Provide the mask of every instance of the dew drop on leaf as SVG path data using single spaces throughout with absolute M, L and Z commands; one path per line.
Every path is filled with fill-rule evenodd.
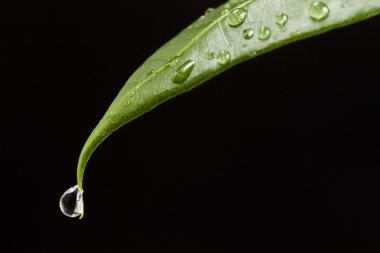
M 221 14 L 224 15 L 228 13 L 229 11 L 229 9 L 227 8 L 223 10 L 222 10 Z
M 211 60 L 215 58 L 215 53 L 211 51 L 210 51 L 206 53 L 206 59 Z
M 230 51 L 224 50 L 220 52 L 219 51 L 217 58 L 218 62 L 220 65 L 224 65 L 228 63 L 230 60 L 231 56 L 229 52 Z
M 292 32 L 291 31 L 290 36 L 294 37 L 298 35 L 300 35 L 300 31 L 298 30 Z
M 153 75 L 154 74 L 154 70 L 152 68 L 151 70 L 147 72 L 146 77 L 149 77 Z
M 205 15 L 207 15 L 211 13 L 216 9 L 213 8 L 208 8 L 207 10 L 206 8 Z
M 316 21 L 320 21 L 325 19 L 326 18 L 327 18 L 330 12 L 328 6 L 324 3 L 320 1 L 316 1 L 318 2 L 313 2 L 310 6 L 308 13 L 309 17 L 314 20 Z
M 242 8 L 237 8 L 233 10 L 228 14 L 227 20 L 230 26 L 233 27 L 237 27 L 241 25 L 243 23 L 247 16 L 247 10 Z
M 282 29 L 286 26 L 288 19 L 288 15 L 284 13 L 280 13 L 276 15 L 275 20 L 276 25 L 281 29 Z
M 173 78 L 173 83 L 179 84 L 182 83 L 187 80 L 191 73 L 194 67 L 195 63 L 195 61 L 191 60 L 187 60 L 186 62 L 179 67 L 175 73 L 175 75 Z
M 72 218 L 80 216 L 84 212 L 83 196 L 79 189 L 77 185 L 70 188 L 66 191 L 65 191 L 60 199 L 59 205 L 62 212 L 65 215 Z
M 271 35 L 271 31 L 268 27 L 264 26 L 263 26 L 258 29 L 257 34 L 258 39 L 259 39 L 263 41 L 269 39 L 269 38 Z
M 254 31 L 250 28 L 248 28 L 243 31 L 243 35 L 244 39 L 248 39 L 247 40 L 252 38 L 254 35 Z

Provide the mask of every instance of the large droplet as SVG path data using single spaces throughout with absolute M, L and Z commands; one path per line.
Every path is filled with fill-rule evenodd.
M 308 13 L 309 17 L 314 20 L 316 21 L 320 21 L 323 20 L 328 17 L 330 11 L 329 10 L 328 6 L 324 3 L 320 1 L 316 1 L 318 2 L 313 2 L 310 6 Z
M 269 39 L 269 38 L 271 35 L 271 31 L 268 27 L 264 26 L 263 26 L 258 29 L 257 34 L 258 39 L 259 39 L 263 41 Z
M 275 18 L 275 22 L 280 29 L 282 29 L 286 26 L 288 19 L 288 18 L 287 14 L 283 13 L 278 13 L 280 14 L 277 14 Z
M 66 191 L 65 191 L 60 199 L 59 205 L 61 210 L 65 216 L 72 217 L 72 218 L 77 217 L 83 214 L 84 208 L 83 200 L 83 196 L 79 189 L 77 185 L 70 188 Z
M 243 31 L 243 35 L 244 39 L 248 39 L 247 40 L 252 38 L 253 37 L 255 33 L 254 32 L 251 28 L 248 28 Z
M 173 83 L 177 83 L 178 84 L 182 83 L 187 80 L 191 73 L 194 67 L 195 63 L 193 60 L 187 60 L 185 63 L 178 68 L 173 79 Z
M 243 23 L 247 16 L 247 10 L 242 8 L 237 8 L 233 10 L 228 14 L 227 20 L 230 26 L 233 27 L 237 27 Z
M 230 60 L 231 56 L 229 52 L 230 51 L 224 50 L 222 51 L 220 51 L 217 56 L 218 63 L 221 65 L 223 65 L 227 64 Z

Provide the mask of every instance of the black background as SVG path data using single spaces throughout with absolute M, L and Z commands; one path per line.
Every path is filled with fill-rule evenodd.
M 182 2 L 171 0 L 144 2 L 125 1 L 82 1 L 73 5 L 63 2 L 14 4 L 1 9 L 0 53 L 1 139 L 2 225 L 2 247 L 16 252 L 270 252 L 306 250 L 310 252 L 340 251 L 351 252 L 380 252 L 379 163 L 380 125 L 378 121 L 380 106 L 379 62 L 380 50 L 380 18 L 376 18 L 308 40 L 299 42 L 237 66 L 194 90 L 169 101 L 117 131 L 99 147 L 88 164 L 85 177 L 85 216 L 83 220 L 69 219 L 59 212 L 58 201 L 63 191 L 75 184 L 77 158 L 86 139 L 128 77 L 154 51 L 209 8 L 223 2 L 214 0 Z

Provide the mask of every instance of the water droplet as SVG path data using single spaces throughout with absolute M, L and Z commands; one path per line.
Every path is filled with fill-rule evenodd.
M 263 41 L 269 39 L 269 38 L 271 35 L 271 31 L 268 27 L 264 26 L 263 26 L 259 28 L 257 32 L 257 37 L 261 40 Z
M 252 51 L 248 54 L 252 57 L 253 57 L 257 55 L 257 52 L 256 51 Z
M 206 59 L 211 60 L 215 58 L 215 53 L 211 51 L 210 51 L 206 53 Z
M 207 10 L 206 8 L 205 15 L 207 15 L 211 13 L 216 9 L 213 8 L 208 8 Z
M 289 34 L 293 37 L 299 35 L 300 35 L 300 31 L 298 30 L 292 32 Z
M 146 77 L 149 77 L 154 74 L 154 70 L 153 69 L 147 72 Z
M 255 33 L 254 32 L 251 28 L 248 28 L 243 31 L 243 35 L 244 39 L 248 39 L 247 40 L 252 38 L 253 37 Z
M 330 11 L 329 10 L 328 6 L 324 3 L 320 1 L 316 1 L 318 2 L 313 2 L 310 6 L 308 13 L 309 17 L 314 20 L 316 21 L 320 21 L 323 20 L 328 17 Z
M 228 14 L 227 20 L 230 26 L 232 27 L 236 27 L 242 24 L 246 18 L 247 16 L 247 10 L 242 8 L 237 8 L 233 10 Z
M 118 121 L 117 117 L 117 113 L 115 112 L 110 112 L 109 115 L 109 119 L 112 124 L 116 124 Z
M 278 13 L 280 14 L 277 14 L 275 18 L 275 22 L 280 29 L 282 29 L 286 26 L 288 19 L 288 18 L 287 14 L 283 13 Z
M 224 50 L 219 52 L 217 58 L 218 62 L 220 65 L 224 65 L 228 63 L 230 60 L 231 56 L 229 52 L 230 51 Z
M 187 60 L 185 63 L 178 68 L 173 79 L 173 83 L 177 83 L 178 84 L 182 83 L 187 80 L 191 73 L 194 67 L 195 63 L 193 60 Z
M 77 217 L 83 214 L 84 208 L 83 200 L 83 196 L 79 189 L 77 185 L 70 188 L 66 191 L 65 191 L 60 199 L 59 205 L 61 210 L 65 216 L 72 217 L 72 218 Z
M 220 13 L 223 15 L 227 14 L 229 11 L 229 9 L 225 9 Z
M 244 48 L 248 46 L 247 43 L 243 43 L 242 45 Z

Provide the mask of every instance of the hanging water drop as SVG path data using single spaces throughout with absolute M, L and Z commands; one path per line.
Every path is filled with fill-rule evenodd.
M 309 17 L 314 20 L 317 21 L 319 21 L 323 20 L 329 16 L 330 11 L 327 5 L 324 3 L 320 1 L 316 1 L 318 2 L 313 2 L 310 6 L 308 13 Z
M 230 60 L 231 56 L 229 52 L 230 51 L 224 50 L 220 52 L 219 51 L 217 58 L 218 62 L 220 65 L 224 65 L 228 63 Z
M 242 8 L 237 8 L 233 10 L 228 14 L 227 20 L 230 26 L 233 27 L 237 27 L 243 23 L 247 16 L 247 10 Z
M 284 29 L 285 25 L 286 26 L 288 19 L 288 18 L 287 14 L 284 13 L 280 13 L 276 15 L 275 20 L 276 25 L 281 29 Z
M 187 60 L 185 63 L 178 68 L 173 79 L 173 83 L 179 84 L 182 83 L 187 80 L 191 73 L 194 67 L 195 63 L 193 60 Z
M 269 38 L 271 35 L 271 31 L 268 27 L 264 26 L 263 26 L 258 29 L 257 34 L 258 39 L 259 39 L 263 41 L 269 39 Z
M 244 39 L 248 39 L 247 40 L 252 38 L 254 35 L 254 31 L 250 28 L 248 28 L 243 31 L 243 35 Z
M 77 185 L 70 188 L 66 191 L 65 191 L 60 199 L 59 205 L 62 212 L 65 215 L 72 218 L 77 217 L 81 215 L 83 215 L 84 207 L 83 200 L 83 196 L 78 187 L 78 185 Z

